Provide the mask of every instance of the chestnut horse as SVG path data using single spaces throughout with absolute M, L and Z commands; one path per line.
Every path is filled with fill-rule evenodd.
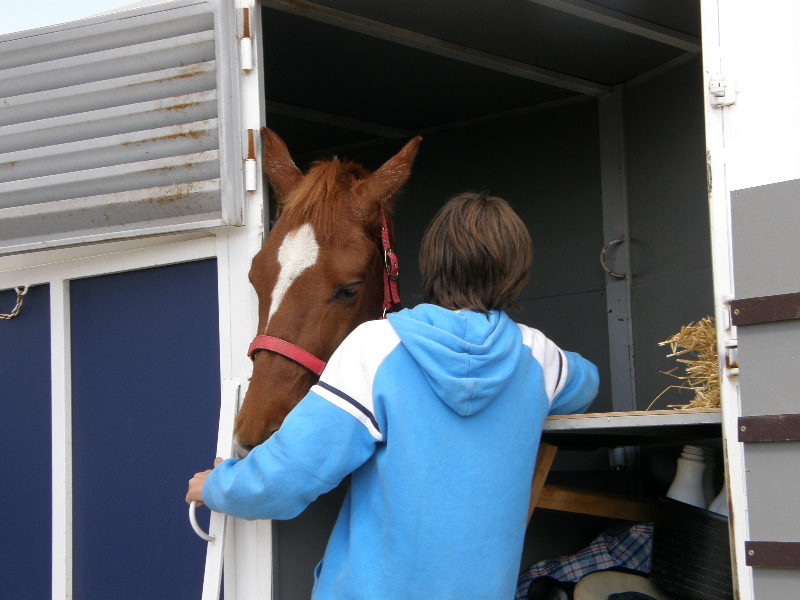
M 417 136 L 372 174 L 356 163 L 334 159 L 315 163 L 304 175 L 295 165 L 284 142 L 271 130 L 263 129 L 263 166 L 277 197 L 276 221 L 263 247 L 253 259 L 249 277 L 258 297 L 258 335 L 249 349 L 253 362 L 253 374 L 235 425 L 235 444 L 240 457 L 265 440 L 280 427 L 285 417 L 317 380 L 319 371 L 348 333 L 364 321 L 380 317 L 384 308 L 386 261 L 393 258 L 391 249 L 384 248 L 390 244 L 392 199 L 409 175 L 421 138 Z

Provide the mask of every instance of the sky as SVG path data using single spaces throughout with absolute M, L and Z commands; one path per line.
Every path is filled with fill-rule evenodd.
M 89 16 L 132 3 L 135 0 L 0 0 L 0 35 L 8 33 L 66 22 Z

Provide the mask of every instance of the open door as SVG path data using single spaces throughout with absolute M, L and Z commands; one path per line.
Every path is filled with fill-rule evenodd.
M 800 228 L 800 113 L 792 99 L 800 93 L 800 79 L 784 76 L 797 71 L 800 61 L 800 41 L 790 27 L 800 19 L 800 5 L 776 0 L 754 3 L 743 0 L 702 0 L 702 9 L 709 203 L 711 218 L 715 297 L 721 375 L 726 471 L 731 517 L 732 556 L 739 599 L 795 598 L 800 580 L 800 508 L 797 504 L 800 456 L 800 444 L 796 382 L 800 352 L 800 300 L 800 263 L 797 259 L 797 232 Z
M 125 574 L 102 569 L 90 558 L 114 559 L 98 542 L 113 533 L 99 517 L 120 507 L 96 501 L 106 492 L 101 468 L 89 469 L 90 460 L 107 469 L 111 459 L 90 443 L 96 427 L 92 417 L 102 410 L 136 446 L 152 418 L 165 425 L 160 412 L 189 398 L 179 383 L 199 383 L 207 404 L 197 402 L 172 415 L 164 437 L 184 423 L 190 433 L 196 409 L 211 426 L 202 445 L 182 445 L 188 459 L 158 481 L 177 485 L 214 459 L 213 437 L 217 434 L 217 455 L 229 456 L 233 418 L 251 368 L 245 349 L 255 328 L 256 302 L 246 276 L 251 259 L 263 241 L 264 186 L 258 175 L 257 134 L 264 120 L 249 32 L 249 13 L 259 11 L 255 0 L 155 0 L 73 22 L 0 36 L 0 276 L 3 309 L 16 298 L 15 286 L 32 285 L 24 317 L 9 322 L 24 336 L 29 328 L 52 338 L 50 399 L 42 389 L 35 414 L 52 433 L 52 457 L 38 465 L 36 488 L 51 500 L 31 508 L 36 514 L 53 512 L 34 533 L 42 543 L 35 557 L 50 555 L 20 586 L 50 571 L 51 579 L 38 581 L 36 590 L 49 588 L 54 597 L 109 597 L 97 587 L 100 575 L 123 594 L 142 597 L 136 581 L 156 587 L 161 584 L 142 567 L 142 555 L 155 564 L 157 552 L 144 550 L 114 564 Z M 223 554 L 227 554 L 225 598 L 268 598 L 271 572 L 271 541 L 268 524 L 250 524 L 212 514 L 209 527 L 213 545 L 194 537 L 181 497 L 174 495 L 176 519 L 154 510 L 178 532 L 150 521 L 150 533 L 134 539 L 164 553 L 172 542 L 175 557 L 197 556 L 196 568 L 150 596 L 198 597 L 203 553 L 207 554 L 202 598 L 219 598 Z M 175 322 L 195 318 L 183 332 L 172 331 L 169 319 L 147 338 L 157 345 L 164 338 L 180 345 L 155 362 L 173 375 L 164 379 L 179 386 L 171 397 L 161 385 L 154 415 L 138 410 L 134 391 L 128 403 L 140 421 L 125 422 L 98 391 L 97 366 L 128 351 L 117 337 L 109 348 L 82 339 L 107 325 L 92 308 L 98 299 L 113 292 L 123 299 L 142 298 L 140 306 L 170 305 Z M 5 390 L 24 390 L 26 373 L 7 361 Z M 199 345 L 209 359 L 193 365 L 186 332 L 205 332 Z M 172 354 L 180 354 L 207 378 L 169 366 Z M 150 272 L 167 273 L 160 289 L 135 283 Z M 128 529 L 137 529 L 136 506 L 123 506 Z M 132 308 L 124 325 L 144 332 L 136 320 L 146 311 Z M 47 320 L 46 303 L 30 308 L 50 288 L 51 318 Z M 208 311 L 201 318 L 187 308 L 198 294 L 204 299 L 193 303 Z M 146 375 L 132 378 L 136 384 L 151 385 Z M 179 552 L 182 536 L 191 550 Z M 208 510 L 199 517 L 208 526 Z M 193 270 L 205 268 L 203 280 Z
M 800 263 L 797 259 L 797 236 L 800 226 L 800 180 L 733 191 L 732 214 L 735 299 L 731 301 L 732 324 L 737 327 L 739 379 L 741 398 L 737 438 L 744 456 L 748 532 L 743 547 L 746 566 L 752 569 L 754 598 L 787 598 L 796 595 L 800 577 L 800 509 L 796 503 L 800 493 L 800 404 L 797 398 L 797 380 L 800 357 Z

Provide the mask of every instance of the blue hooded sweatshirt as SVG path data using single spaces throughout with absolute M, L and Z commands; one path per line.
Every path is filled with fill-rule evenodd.
M 503 312 L 453 311 L 425 304 L 359 326 L 335 352 L 317 383 L 289 415 L 278 432 L 240 461 L 231 458 L 214 469 L 204 484 L 203 498 L 211 509 L 242 518 L 289 519 L 300 513 L 308 504 L 352 473 L 351 485 L 328 544 L 324 558 L 315 571 L 314 600 L 508 600 L 514 596 L 526 524 L 531 479 L 544 420 L 550 414 L 583 413 L 597 393 L 597 368 L 577 354 L 562 351 L 539 331 L 514 322 Z

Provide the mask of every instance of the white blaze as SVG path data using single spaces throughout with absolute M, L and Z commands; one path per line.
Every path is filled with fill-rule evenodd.
M 267 324 L 280 305 L 286 293 L 291 285 L 302 272 L 315 264 L 319 253 L 319 246 L 315 238 L 313 229 L 309 224 L 305 224 L 286 235 L 278 251 L 278 261 L 280 268 L 276 284 L 272 292 L 270 309 Z

